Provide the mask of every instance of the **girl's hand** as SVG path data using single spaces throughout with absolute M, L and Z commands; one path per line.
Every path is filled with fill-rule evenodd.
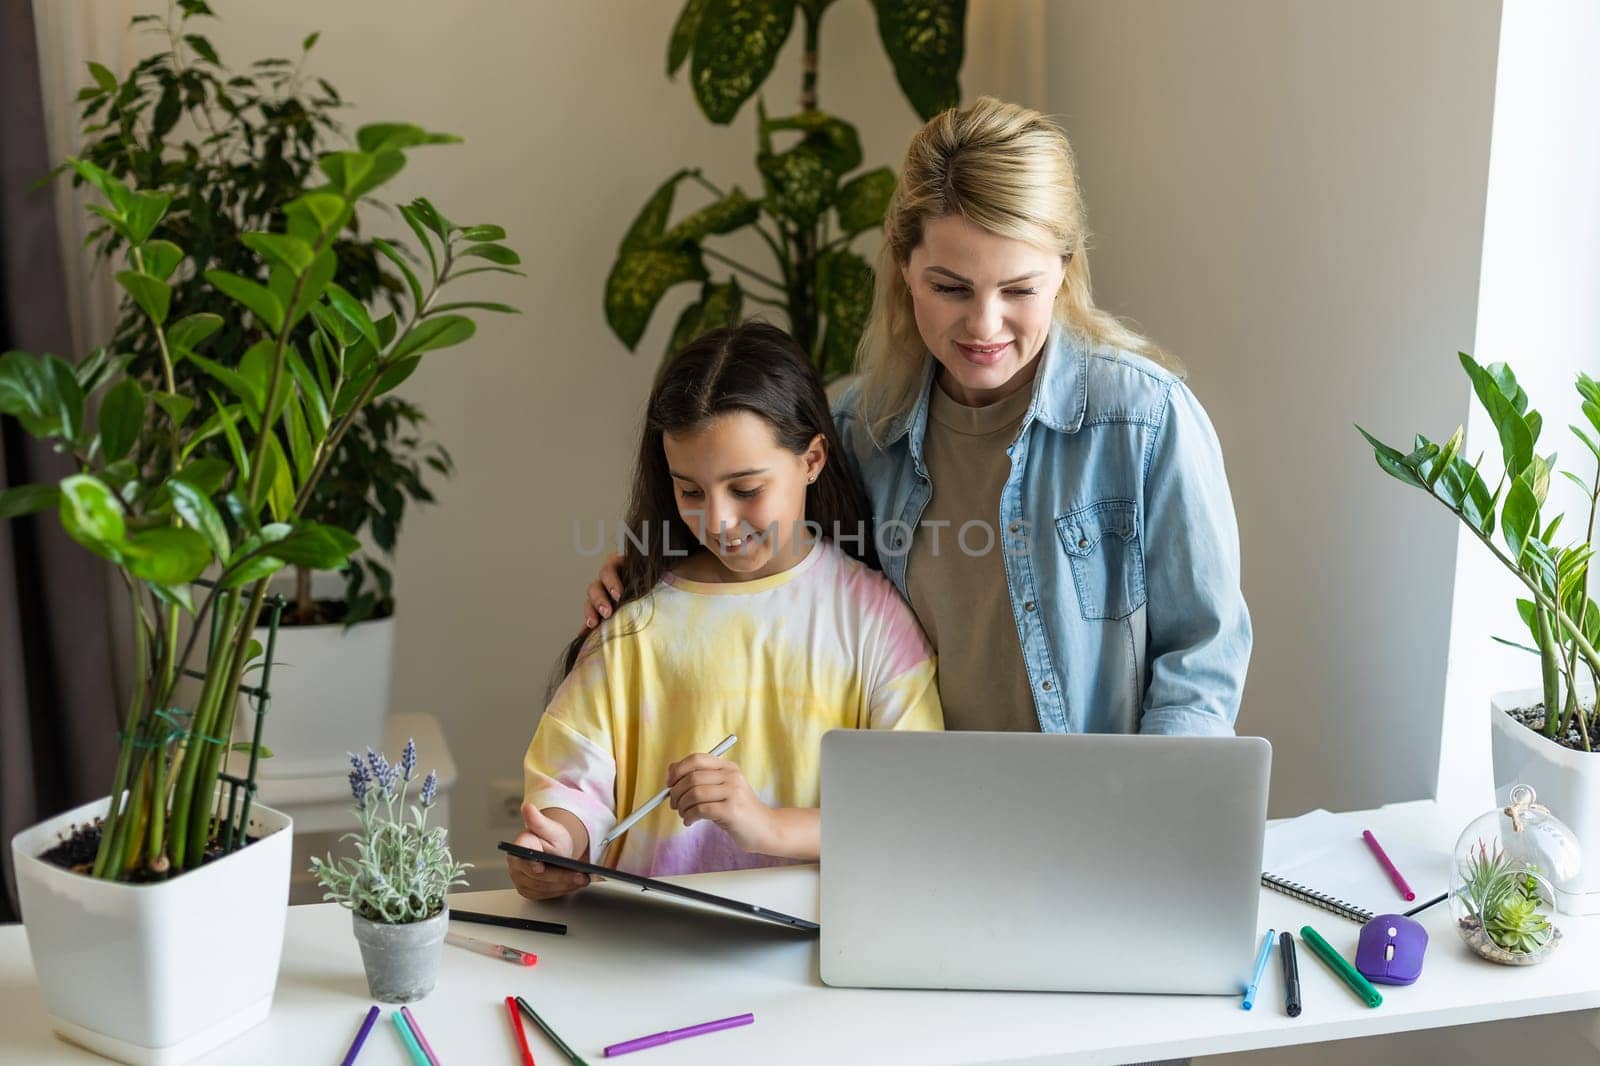
M 509 855 L 507 861 L 512 882 L 519 894 L 531 900 L 546 900 L 570 893 L 588 884 L 590 880 L 589 875 Z M 572 832 L 559 821 L 543 813 L 531 802 L 521 808 L 526 828 L 513 842 L 520 846 L 553 854 L 574 857 L 577 851 Z
M 616 603 L 621 597 L 621 576 L 620 569 L 623 559 L 622 554 L 609 555 L 603 563 L 598 578 L 587 588 L 585 610 L 585 629 L 593 629 L 602 619 L 610 617 Z
M 703 753 L 696 753 L 669 766 L 668 781 L 671 807 L 679 812 L 686 826 L 702 821 L 711 821 L 723 828 L 742 849 L 763 854 L 774 854 L 775 835 L 774 813 L 754 792 L 735 763 Z

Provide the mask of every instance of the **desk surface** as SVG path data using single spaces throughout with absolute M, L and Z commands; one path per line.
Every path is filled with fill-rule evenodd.
M 1112 1063 L 1246 1050 L 1600 1007 L 1600 918 L 1560 917 L 1565 942 L 1547 962 L 1530 968 L 1499 967 L 1480 961 L 1462 944 L 1442 903 L 1422 916 L 1431 938 L 1423 979 L 1409 988 L 1384 988 L 1384 1006 L 1369 1010 L 1306 951 L 1300 952 L 1304 1013 L 1294 1020 L 1283 1013 L 1280 971 L 1275 958 L 1255 1010 L 1244 1013 L 1237 998 L 996 992 L 932 992 L 830 989 L 819 981 L 816 940 L 735 918 L 699 914 L 608 884 L 559 903 L 535 905 L 506 890 L 453 896 L 455 907 L 558 919 L 572 927 L 566 938 L 466 925 L 461 929 L 538 952 L 539 964 L 528 970 L 446 946 L 437 990 L 412 1008 L 444 1063 L 517 1063 L 502 1001 L 505 994 L 522 994 L 592 1066 L 606 1044 L 750 1010 L 756 1024 L 639 1053 L 638 1066 L 729 1063 Z M 291 908 L 276 1000 L 269 1020 L 201 1061 L 233 1064 L 339 1060 L 370 1002 L 348 914 L 333 904 Z M 0 927 L 0 1016 L 6 1019 L 0 1062 L 101 1062 L 53 1038 L 43 1015 L 21 926 Z M 814 918 L 817 908 L 815 866 L 686 877 L 694 885 Z M 1363 822 L 1386 834 L 1448 849 L 1465 818 L 1447 817 L 1426 803 L 1363 813 Z M 1264 890 L 1259 925 L 1294 929 L 1310 922 L 1348 956 L 1353 955 L 1358 925 Z M 375 1028 L 359 1059 L 360 1066 L 408 1063 L 391 1025 Z M 528 1037 L 540 1066 L 565 1060 L 530 1024 Z M 477 872 L 480 884 L 504 879 L 497 869 Z

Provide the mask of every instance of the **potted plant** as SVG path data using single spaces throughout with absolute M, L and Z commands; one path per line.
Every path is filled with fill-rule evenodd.
M 104 199 L 91 208 L 122 240 L 126 261 L 115 279 L 148 320 L 161 357 L 153 374 L 138 374 L 125 350 L 100 348 L 75 367 L 58 356 L 0 355 L 0 411 L 74 459 L 79 471 L 56 484 L 25 485 L 0 494 L 0 517 L 54 509 L 68 535 L 113 566 L 129 593 L 137 675 L 121 725 L 119 758 L 107 798 L 24 831 L 12 841 L 23 918 L 44 1004 L 58 1034 L 123 1060 L 179 1062 L 204 1053 L 267 1015 L 275 982 L 288 894 L 289 819 L 250 802 L 260 738 L 230 746 L 229 729 L 242 678 L 264 651 L 253 635 L 274 574 L 286 567 L 341 568 L 359 545 L 351 532 L 307 518 L 310 502 L 339 445 L 371 403 L 402 382 L 429 352 L 461 344 L 474 334 L 473 303 L 441 303 L 440 292 L 465 275 L 503 267 L 512 256 L 499 226 L 458 226 L 421 198 L 400 208 L 427 251 L 426 284 L 406 265 L 406 310 L 377 317 L 336 281 L 336 243 L 358 207 L 397 175 L 417 147 L 458 140 L 404 123 L 361 127 L 352 148 L 322 153 L 317 163 L 323 182 L 288 201 L 272 226 L 238 238 L 260 260 L 259 281 L 222 269 L 204 270 L 204 285 L 227 298 L 226 311 L 173 315 L 173 282 L 201 269 L 182 245 L 153 236 L 159 224 L 184 205 L 167 190 L 135 189 L 85 159 L 71 165 Z M 234 368 L 206 356 L 208 341 L 230 328 L 243 331 L 250 343 Z M 187 362 L 205 372 L 209 415 L 177 388 L 176 369 Z M 177 681 L 193 666 L 205 679 L 194 703 L 180 702 Z M 218 788 L 226 773 L 244 787 Z M 220 438 L 219 455 L 202 449 Z
M 306 36 L 299 57 L 258 59 L 243 70 L 227 66 L 198 24 L 212 13 L 204 0 L 185 0 L 165 16 L 137 15 L 131 24 L 160 43 L 120 80 L 102 65 L 90 64 L 93 80 L 79 93 L 85 159 L 137 189 L 166 189 L 177 205 L 157 223 L 150 236 L 185 248 L 196 268 L 169 279 L 172 318 L 203 312 L 225 315 L 230 298 L 207 283 L 204 271 L 217 268 L 259 283 L 266 282 L 264 265 L 241 236 L 281 224 L 285 205 L 318 181 L 317 159 L 341 133 L 337 119 L 344 100 L 329 80 L 311 77 L 309 60 L 319 34 Z M 273 706 L 265 739 L 275 756 L 262 769 L 264 777 L 338 775 L 344 760 L 331 756 L 382 735 L 389 706 L 395 627 L 391 559 L 408 502 L 432 502 L 425 471 L 446 475 L 452 470 L 448 451 L 424 439 L 422 408 L 391 392 L 370 402 L 339 442 L 306 504 L 303 517 L 354 533 L 363 543 L 343 568 L 343 580 L 299 566 L 287 568 L 273 588 L 292 599 L 277 636 Z M 383 301 L 394 311 L 407 286 L 394 267 L 396 245 L 366 233 L 355 214 L 333 240 L 334 282 L 367 307 Z M 131 354 L 135 373 L 157 373 L 162 365 L 158 339 L 143 311 L 130 301 L 117 322 L 113 349 Z M 205 348 L 208 360 L 236 371 L 254 340 L 240 324 L 226 321 Z M 177 392 L 195 403 L 198 418 L 210 416 L 212 379 L 200 364 L 184 359 L 172 367 Z M 92 233 L 95 257 L 113 270 L 127 243 L 109 224 Z M 226 441 L 216 436 L 200 444 L 196 454 L 226 458 Z M 304 353 L 315 323 L 306 318 L 290 337 Z M 281 450 L 290 446 L 286 428 L 279 430 Z
M 637 346 L 659 301 L 672 286 L 697 282 L 700 296 L 680 313 L 666 349 L 668 355 L 704 331 L 741 321 L 747 303 L 784 310 L 790 329 L 827 383 L 849 373 L 872 300 L 873 269 L 850 245 L 859 235 L 879 227 L 896 182 L 891 168 L 881 167 L 846 178 L 863 160 L 856 127 L 818 108 L 820 23 L 832 0 L 687 0 L 669 38 L 667 64 L 669 79 L 688 61 L 693 94 L 704 116 L 725 126 L 764 83 L 797 21 L 802 24 L 803 48 L 799 113 L 771 119 L 758 99 L 758 166 L 764 194 L 753 198 L 736 185 L 723 189 L 692 167 L 679 170 L 653 193 L 625 234 L 606 283 L 603 308 L 612 331 L 631 351 Z M 965 0 L 873 0 L 880 38 L 903 93 L 925 120 L 959 103 L 958 77 L 964 50 Z M 707 246 L 707 238 L 752 228 L 772 253 L 773 265 L 759 270 Z M 676 189 L 687 180 L 708 194 L 712 202 L 669 226 Z M 706 259 L 735 271 L 724 282 L 711 279 Z M 780 150 L 773 136 L 798 139 Z
M 1496 694 L 1489 701 L 1494 780 L 1498 791 L 1523 782 L 1574 832 L 1585 855 L 1600 856 L 1600 761 L 1593 752 L 1600 735 L 1594 692 L 1600 668 L 1600 609 L 1587 592 L 1600 496 L 1600 465 L 1588 477 L 1562 472 L 1588 499 L 1586 523 L 1572 540 L 1558 541 L 1564 515 L 1542 516 L 1557 456 L 1541 456 L 1535 451 L 1544 421 L 1508 366 L 1498 363 L 1483 367 L 1463 352 L 1459 359 L 1499 436 L 1504 470 L 1492 492 L 1478 470 L 1483 457 L 1471 463 L 1461 454 L 1465 433 L 1461 427 L 1442 445 L 1417 434 L 1411 452 L 1400 452 L 1362 430 L 1382 470 L 1429 495 L 1449 509 L 1526 588 L 1529 595 L 1516 604 L 1530 635 L 1530 643 L 1503 641 L 1539 656 L 1541 688 Z M 1558 906 L 1566 913 L 1600 914 L 1600 861 L 1589 860 L 1578 882 L 1555 886 Z M 1576 383 L 1588 429 L 1572 425 L 1571 431 L 1600 464 L 1600 384 L 1581 372 Z
M 440 951 L 449 919 L 445 897 L 450 888 L 467 883 L 463 875 L 469 864 L 455 863 L 446 842 L 445 828 L 427 828 L 428 813 L 436 798 L 437 776 L 431 771 L 421 783 L 419 801 L 407 815 L 406 798 L 418 761 L 414 741 L 407 740 L 399 765 L 391 766 L 383 755 L 368 747 L 365 760 L 351 753 L 349 781 L 361 828 L 341 839 L 355 841 L 356 857 L 311 859 L 311 868 L 325 892 L 324 898 L 351 909 L 354 933 L 360 947 L 371 995 L 380 1002 L 405 1003 L 425 997 L 434 988 Z

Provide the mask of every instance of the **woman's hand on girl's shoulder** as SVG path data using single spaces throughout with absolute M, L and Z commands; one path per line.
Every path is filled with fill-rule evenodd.
M 585 606 L 585 629 L 594 629 L 602 620 L 610 617 L 616 603 L 620 600 L 622 587 L 620 567 L 623 561 L 623 555 L 617 554 L 606 557 L 595 581 L 588 587 Z

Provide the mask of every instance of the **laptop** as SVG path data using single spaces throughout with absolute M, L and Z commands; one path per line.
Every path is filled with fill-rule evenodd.
M 823 736 L 820 977 L 831 986 L 1238 995 L 1248 985 L 1261 934 L 1257 924 L 1271 749 L 1263 738 L 835 730 Z

